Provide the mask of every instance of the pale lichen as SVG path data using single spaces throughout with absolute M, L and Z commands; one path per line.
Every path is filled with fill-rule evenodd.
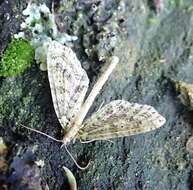
M 175 83 L 175 87 L 177 92 L 179 93 L 178 98 L 180 99 L 181 103 L 188 107 L 191 111 L 193 108 L 193 84 L 181 81 L 174 81 Z
M 17 34 L 14 36 L 17 38 L 21 38 L 28 39 L 31 43 L 31 44 L 35 49 L 35 58 L 36 62 L 40 64 L 40 69 L 42 70 L 46 70 L 46 59 L 47 49 L 49 44 L 52 40 L 56 40 L 62 44 L 71 42 L 77 40 L 77 37 L 75 36 L 68 35 L 67 33 L 59 31 L 56 24 L 55 19 L 56 19 L 55 14 L 50 11 L 48 7 L 44 4 L 42 4 L 38 5 L 33 3 L 31 4 L 29 3 L 27 7 L 23 12 L 23 15 L 26 17 L 23 23 L 21 23 L 21 31 Z

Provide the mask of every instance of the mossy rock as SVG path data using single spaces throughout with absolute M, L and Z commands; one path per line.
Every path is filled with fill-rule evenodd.
M 34 57 L 34 50 L 28 41 L 27 41 L 23 39 L 12 39 L 2 56 L 0 64 L 0 76 L 7 77 L 15 76 L 21 74 L 26 68 L 30 67 Z

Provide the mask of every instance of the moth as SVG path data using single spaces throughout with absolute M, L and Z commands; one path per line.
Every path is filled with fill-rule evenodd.
M 142 105 L 137 103 L 133 103 L 123 100 L 118 100 L 112 101 L 94 113 L 89 118 L 85 120 L 86 115 L 94 100 L 104 84 L 107 80 L 114 69 L 118 62 L 118 57 L 114 56 L 112 57 L 111 62 L 107 69 L 101 76 L 96 83 L 87 98 L 85 100 L 85 96 L 89 86 L 89 80 L 85 70 L 81 66 L 81 64 L 72 49 L 55 41 L 52 41 L 48 48 L 47 59 L 48 76 L 54 108 L 58 119 L 65 132 L 63 140 L 64 145 L 66 145 L 72 141 L 77 139 L 82 141 L 108 140 L 113 138 L 130 136 L 151 131 L 160 127 L 166 122 L 165 118 L 161 115 L 150 105 Z

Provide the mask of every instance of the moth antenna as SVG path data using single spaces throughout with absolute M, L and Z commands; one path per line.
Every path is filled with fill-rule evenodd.
M 69 155 L 77 167 L 81 170 L 83 170 L 87 169 L 90 164 L 90 162 L 88 162 L 88 163 L 85 167 L 81 167 L 77 162 L 71 153 L 68 149 L 66 145 L 64 144 L 63 143 L 62 148 L 64 146 L 66 151 Z
M 57 142 L 63 142 L 63 141 L 55 138 L 47 134 L 35 129 L 33 129 L 23 125 L 24 124 L 20 124 L 21 126 L 27 129 L 37 133 L 45 136 Z
M 37 133 L 45 136 L 57 142 L 62 142 L 64 141 L 55 138 L 47 134 L 35 129 L 33 129 L 22 124 L 20 124 L 21 126 L 27 129 Z M 90 162 L 84 167 L 82 167 L 78 164 L 73 156 L 70 152 L 65 144 L 64 143 L 61 147 L 61 149 L 64 145 L 65 149 L 75 164 L 80 170 L 84 170 L 87 169 L 90 164 Z

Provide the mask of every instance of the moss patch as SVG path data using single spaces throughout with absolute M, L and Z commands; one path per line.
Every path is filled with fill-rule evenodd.
M 0 76 L 8 77 L 13 76 L 15 76 L 21 74 L 24 70 L 30 66 L 33 60 L 34 56 L 34 51 L 32 47 L 29 43 L 28 41 L 21 39 L 13 39 L 10 43 L 2 56 L 2 58 L 0 64 Z

